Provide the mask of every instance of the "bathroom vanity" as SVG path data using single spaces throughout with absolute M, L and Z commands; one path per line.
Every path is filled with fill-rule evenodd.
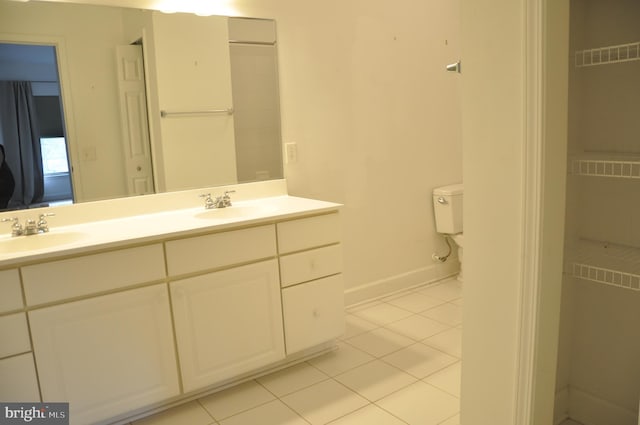
M 10 225 L 3 229 L 0 246 L 0 401 L 70 401 L 71 424 L 126 422 L 176 403 L 218 390 L 282 366 L 329 350 L 344 330 L 339 204 L 279 195 L 234 202 L 230 208 L 207 210 L 202 206 L 173 210 L 164 207 L 152 212 L 59 226 L 51 218 L 49 234 L 9 238 Z M 120 202 L 141 203 L 138 199 Z

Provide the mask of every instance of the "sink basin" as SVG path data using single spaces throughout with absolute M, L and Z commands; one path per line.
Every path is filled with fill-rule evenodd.
M 14 237 L 7 236 L 0 239 L 0 254 L 9 254 L 19 252 L 52 248 L 62 245 L 73 243 L 82 239 L 85 235 L 80 232 L 52 232 L 34 235 Z
M 233 205 L 229 207 L 217 209 L 204 210 L 196 214 L 195 217 L 202 219 L 239 219 L 255 217 L 275 209 L 276 208 L 269 208 L 264 205 Z

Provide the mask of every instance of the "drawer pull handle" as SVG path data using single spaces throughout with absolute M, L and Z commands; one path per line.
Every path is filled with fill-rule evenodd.
M 316 318 L 320 316 L 320 314 L 318 310 L 316 309 L 314 309 L 312 313 L 314 318 L 315 316 Z

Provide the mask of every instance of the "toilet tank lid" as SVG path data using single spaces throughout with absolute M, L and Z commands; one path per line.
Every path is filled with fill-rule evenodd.
M 464 184 L 460 183 L 458 184 L 454 184 L 436 188 L 433 190 L 433 194 L 436 195 L 459 195 L 463 194 L 463 185 Z

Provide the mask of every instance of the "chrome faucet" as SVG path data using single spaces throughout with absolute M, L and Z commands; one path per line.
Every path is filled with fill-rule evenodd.
M 235 190 L 230 190 L 232 191 L 225 191 L 222 197 L 221 196 L 221 200 L 223 204 L 223 208 L 226 207 L 232 206 L 231 197 L 228 195 L 231 193 L 235 193 Z
M 24 230 L 23 226 L 19 223 L 19 218 L 15 217 L 11 217 L 13 218 L 4 218 L 0 221 L 4 222 L 8 222 L 12 221 L 13 223 L 11 227 L 12 231 L 11 235 L 14 237 L 23 235 L 24 231 Z
M 11 235 L 13 237 L 25 235 L 25 236 L 38 234 L 45 233 L 49 231 L 48 222 L 46 221 L 46 217 L 54 216 L 54 213 L 44 213 L 40 214 L 38 222 L 32 219 L 26 219 L 24 226 L 19 222 L 19 218 L 15 217 L 11 218 L 5 218 L 0 221 L 5 222 L 13 222 L 11 227 L 12 231 Z
M 198 196 L 205 199 L 205 208 L 207 209 L 211 209 L 216 208 L 216 205 L 212 198 L 210 193 L 206 193 L 208 194 L 202 194 Z
M 37 231 L 40 233 L 45 233 L 49 232 L 49 228 L 48 223 L 46 220 L 47 217 L 50 217 L 55 216 L 55 213 L 42 213 L 44 214 L 40 214 L 39 219 L 37 223 Z
M 205 209 L 215 209 L 224 208 L 232 206 L 231 198 L 228 194 L 235 193 L 235 190 L 225 191 L 223 195 L 212 198 L 210 193 L 198 195 L 205 199 Z

